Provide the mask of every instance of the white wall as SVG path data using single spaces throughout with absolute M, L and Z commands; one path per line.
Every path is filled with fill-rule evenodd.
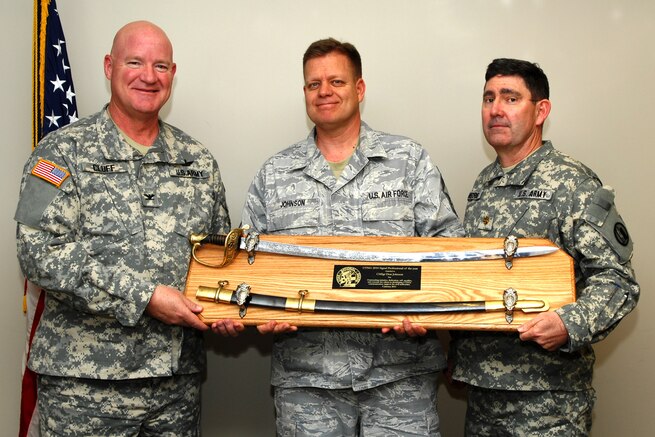
M 170 0 L 110 1 L 58 0 L 76 88 L 80 116 L 96 112 L 110 95 L 102 71 L 102 59 L 116 30 L 127 21 L 146 18 L 165 28 L 173 42 L 178 69 L 173 97 L 163 113 L 164 118 L 204 142 L 216 156 L 223 171 L 233 223 L 238 224 L 244 196 L 253 174 L 266 157 L 306 135 L 310 126 L 303 110 L 301 57 L 306 47 L 316 39 L 331 36 L 354 43 L 362 55 L 367 92 L 362 116 L 374 128 L 411 136 L 424 144 L 444 174 L 458 211 L 463 214 L 466 196 L 478 171 L 494 157 L 480 132 L 480 104 L 485 66 L 495 57 L 517 57 L 539 62 L 550 78 L 553 109 L 544 135 L 560 149 L 585 162 L 617 190 L 617 203 L 636 243 L 633 263 L 644 292 L 639 306 L 608 339 L 596 346 L 598 357 L 594 382 L 599 398 L 595 412 L 594 437 L 650 435 L 655 424 L 651 410 L 654 376 L 649 366 L 655 358 L 652 348 L 655 326 L 651 293 L 655 280 L 647 255 L 655 246 L 651 225 L 654 214 L 651 169 L 655 160 L 652 136 L 655 65 L 655 3 L 647 0 L 620 1 L 600 0 L 466 0 L 372 0 L 323 2 L 314 0 L 174 1 Z M 0 296 L 0 322 L 3 351 L 0 361 L 0 421 L 11 436 L 17 431 L 20 365 L 24 336 L 24 318 L 21 312 L 22 279 L 16 262 L 13 217 L 20 173 L 30 148 L 30 126 L 32 2 L 23 0 L 6 5 L 0 18 L 4 103 L 0 120 L 4 141 L 4 170 L 0 175 L 6 212 L 2 215 L 0 260 L 7 290 Z M 203 394 L 203 435 L 272 435 L 273 414 L 268 383 L 270 340 L 251 333 L 234 340 L 209 337 L 209 368 Z M 464 405 L 461 393 L 451 393 L 441 386 L 440 409 L 445 437 L 461 435 Z

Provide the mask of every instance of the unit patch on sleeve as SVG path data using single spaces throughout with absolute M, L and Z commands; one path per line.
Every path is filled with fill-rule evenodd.
M 65 169 L 47 160 L 40 158 L 36 165 L 32 168 L 31 174 L 44 180 L 54 185 L 59 188 L 64 181 L 70 176 L 70 173 Z

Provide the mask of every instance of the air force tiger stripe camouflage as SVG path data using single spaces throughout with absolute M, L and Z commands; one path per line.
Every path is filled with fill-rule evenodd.
M 267 160 L 257 174 L 248 192 L 242 220 L 258 232 L 270 234 L 415 236 L 461 236 L 463 232 L 438 169 L 432 162 L 423 147 L 408 138 L 375 131 L 362 122 L 359 145 L 341 174 L 337 179 L 315 144 L 313 131 L 303 140 Z M 445 367 L 445 357 L 434 331 L 424 338 L 398 338 L 371 330 L 339 330 L 305 329 L 293 334 L 277 336 L 272 353 L 272 385 L 283 387 L 349 388 L 358 391 L 378 386 L 410 376 L 434 372 Z

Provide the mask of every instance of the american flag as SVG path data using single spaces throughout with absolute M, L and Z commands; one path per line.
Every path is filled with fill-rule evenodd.
M 56 6 L 55 0 L 35 0 L 35 24 L 33 60 L 34 72 L 34 146 L 47 134 L 78 119 L 75 91 L 66 47 L 66 43 Z
M 32 149 L 36 147 L 39 141 L 47 134 L 78 119 L 75 92 L 66 47 L 66 43 L 56 5 L 55 0 L 35 0 L 34 6 L 33 65 L 33 135 Z M 36 409 L 37 392 L 36 387 L 36 375 L 26 365 L 29 355 L 31 342 L 43 310 L 45 295 L 37 286 L 25 280 L 24 299 L 24 310 L 27 316 L 27 341 L 24 359 L 21 398 L 19 437 L 31 436 L 39 436 L 38 415 Z M 53 183 L 61 182 L 69 175 L 63 170 L 55 166 L 47 170 L 46 177 L 51 178 Z
M 63 182 L 70 174 L 68 171 L 62 168 L 51 162 L 44 159 L 39 159 L 39 160 L 32 170 L 31 173 L 36 176 L 49 182 L 59 187 Z

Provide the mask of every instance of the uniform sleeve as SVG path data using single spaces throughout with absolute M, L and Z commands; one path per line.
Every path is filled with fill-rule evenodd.
M 417 236 L 464 237 L 464 230 L 456 214 L 443 178 L 439 170 L 431 161 L 426 151 L 423 149 L 417 166 L 414 191 L 415 195 L 415 225 Z
M 27 163 L 22 181 L 20 198 L 15 217 L 17 223 L 17 253 L 20 266 L 26 278 L 47 291 L 49 298 L 55 298 L 82 312 L 115 317 L 122 325 L 133 326 L 141 316 L 154 290 L 152 285 L 119 268 L 111 268 L 104 265 L 103 260 L 95 256 L 90 244 L 79 241 L 76 237 L 79 231 L 81 208 L 80 200 L 76 190 L 75 173 L 62 156 L 49 152 L 46 146 L 40 145 L 37 150 L 42 156 L 33 156 Z M 48 181 L 33 175 L 32 170 L 43 160 L 53 164 L 68 175 L 59 187 Z M 115 244 L 129 244 L 128 240 Z
M 562 319 L 569 334 L 569 341 L 565 351 L 575 351 L 586 345 L 604 339 L 637 304 L 640 292 L 630 260 L 632 255 L 632 242 L 626 227 L 615 206 L 613 192 L 608 187 L 594 187 L 584 186 L 576 191 L 574 205 L 582 205 L 578 210 L 574 209 L 572 246 L 569 251 L 576 261 L 576 287 L 577 299 L 575 303 L 564 306 L 556 311 Z
M 246 196 L 245 204 L 242 213 L 242 225 L 248 225 L 254 232 L 267 233 L 267 216 L 265 200 L 266 199 L 265 192 L 265 167 L 261 167 L 250 186 Z
M 227 234 L 231 229 L 231 222 L 228 209 L 225 189 L 217 162 L 214 159 L 213 164 L 214 201 L 211 231 L 213 233 Z

